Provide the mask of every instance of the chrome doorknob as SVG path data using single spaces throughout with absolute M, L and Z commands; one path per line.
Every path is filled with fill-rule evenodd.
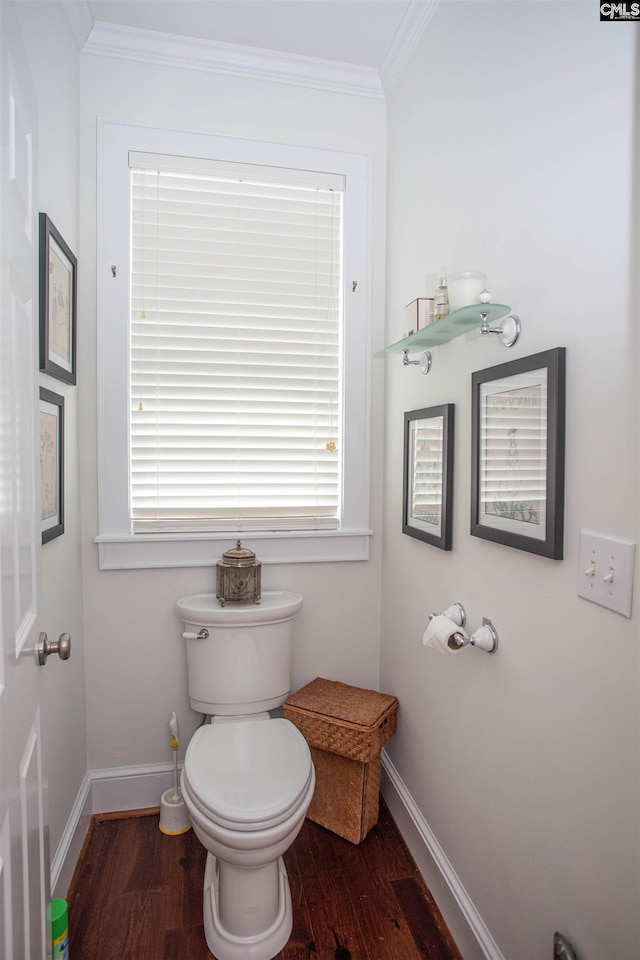
M 69 633 L 62 633 L 57 641 L 49 641 L 46 632 L 40 632 L 37 649 L 39 665 L 45 665 L 49 655 L 57 653 L 62 661 L 70 658 L 71 652 L 71 638 Z

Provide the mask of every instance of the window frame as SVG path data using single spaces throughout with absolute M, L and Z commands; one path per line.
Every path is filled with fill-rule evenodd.
M 255 140 L 98 119 L 97 240 L 97 340 L 98 534 L 96 539 L 100 569 L 148 568 L 210 565 L 236 536 L 233 532 L 153 534 L 132 533 L 129 512 L 129 399 L 128 395 L 130 248 L 130 185 L 129 150 L 334 173 L 345 177 L 345 312 L 343 352 L 344 444 L 341 523 L 339 530 L 248 533 L 242 540 L 266 563 L 366 560 L 369 554 L 369 502 L 370 394 L 369 374 L 370 340 L 369 306 L 370 268 L 370 158 L 367 154 L 272 141 Z

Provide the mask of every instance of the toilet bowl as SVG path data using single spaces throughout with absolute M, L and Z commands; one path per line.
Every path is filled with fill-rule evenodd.
M 315 788 L 315 774 L 308 745 L 295 726 L 285 719 L 227 719 L 223 722 L 204 725 L 196 731 L 187 749 L 181 780 L 181 789 L 194 831 L 207 851 L 203 907 L 205 934 L 209 949 L 218 960 L 270 960 L 286 945 L 293 925 L 290 889 L 282 856 L 300 831 Z

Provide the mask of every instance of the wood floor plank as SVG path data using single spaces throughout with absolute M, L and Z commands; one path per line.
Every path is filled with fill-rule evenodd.
M 395 896 L 386 879 L 381 877 L 373 891 L 364 889 L 360 898 L 359 911 L 360 928 L 367 931 L 367 946 L 369 960 L 404 960 L 415 955 L 415 941 L 410 928 Z
M 381 803 L 378 823 L 373 827 L 369 837 L 375 838 L 375 842 L 360 845 L 363 859 L 363 869 L 374 875 L 382 873 L 389 878 L 401 878 L 418 872 L 414 862 L 385 804 Z
M 302 881 L 291 868 L 290 861 L 287 866 L 291 891 L 293 915 L 293 929 L 288 943 L 278 956 L 282 960 L 311 960 L 315 955 L 309 912 L 305 898 Z M 291 857 L 286 858 L 291 861 Z
M 291 887 L 294 921 L 291 939 L 274 960 L 459 960 L 461 959 L 386 806 L 381 799 L 379 822 L 361 844 L 356 846 L 307 819 L 285 859 Z M 143 816 L 94 821 L 68 893 L 72 960 L 212 960 L 206 944 L 202 916 L 202 891 L 206 853 L 193 831 L 174 837 L 165 836 L 158 829 L 158 813 Z
M 360 925 L 359 912 L 350 895 L 349 886 L 344 874 L 336 870 L 324 876 L 308 877 L 303 880 L 305 901 L 309 911 L 313 940 L 318 960 L 368 960 L 367 936 Z
M 448 933 L 439 916 L 435 916 L 430 908 L 420 884 L 412 877 L 391 880 L 390 884 L 395 893 L 416 945 L 422 955 L 434 960 L 447 960 L 459 956 Z
M 208 949 L 204 932 L 204 926 L 202 922 L 193 926 L 185 926 L 178 929 L 166 931 L 164 939 L 164 947 L 160 960 L 167 960 L 171 958 L 177 960 L 211 960 L 211 954 Z M 149 956 L 145 954 L 141 960 L 152 960 Z

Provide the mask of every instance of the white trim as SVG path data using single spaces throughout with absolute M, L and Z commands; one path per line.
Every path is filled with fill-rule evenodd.
M 180 535 L 138 535 L 134 537 L 98 536 L 94 540 L 98 545 L 99 569 L 164 568 L 210 566 L 228 544 L 237 537 L 233 534 Z M 242 535 L 243 545 L 257 554 L 262 563 L 338 562 L 369 560 L 369 540 L 373 530 L 351 531 L 319 531 L 312 534 L 295 532 L 278 535 L 254 533 Z
M 52 896 L 65 897 L 69 888 L 90 822 L 91 816 L 96 814 L 159 807 L 162 793 L 173 785 L 173 763 L 160 763 L 144 765 L 88 771 L 82 783 L 51 865 L 51 882 Z
M 70 814 L 55 854 L 52 859 L 50 869 L 52 897 L 66 897 L 88 828 L 92 811 L 91 800 L 91 779 L 87 773 L 84 778 Z
M 137 124 L 98 118 L 98 233 L 97 278 L 98 322 L 98 487 L 100 567 L 114 569 L 208 565 L 219 555 L 216 541 L 228 541 L 231 535 L 131 535 L 127 497 L 128 477 L 127 326 L 128 322 L 129 150 L 139 150 L 179 156 L 213 157 L 262 165 L 338 173 L 346 178 L 345 225 L 351 240 L 345 251 L 345 280 L 349 301 L 344 336 L 344 402 L 345 406 L 342 529 L 338 531 L 295 531 L 291 533 L 246 533 L 242 540 L 259 540 L 261 561 L 282 563 L 368 559 L 370 438 L 370 345 L 371 175 L 369 154 L 273 141 L 262 141 Z M 352 280 L 359 281 L 352 293 Z
M 88 0 L 60 0 L 80 49 L 84 53 L 228 75 L 327 90 L 384 100 L 402 72 L 426 29 L 440 0 L 412 0 L 386 52 L 379 69 L 236 44 L 186 37 L 94 20 Z
M 159 807 L 162 793 L 173 786 L 173 765 L 169 762 L 143 765 L 95 770 L 88 772 L 92 782 L 92 814 Z
M 79 49 L 82 50 L 94 24 L 94 20 L 88 0 L 61 0 L 63 10 L 67 17 L 75 37 Z
M 379 68 L 379 73 L 385 95 L 388 95 L 392 87 L 401 74 L 425 31 L 440 0 L 412 0 L 396 32 Z
M 379 99 L 385 99 L 377 69 L 357 65 L 291 54 L 210 40 L 182 37 L 170 34 L 97 21 L 82 48 L 83 53 L 131 60 L 233 76 L 284 83 Z
M 503 956 L 442 848 L 385 750 L 382 750 L 382 792 L 392 814 L 396 820 L 403 837 L 425 880 L 462 955 L 468 960 L 504 960 Z

